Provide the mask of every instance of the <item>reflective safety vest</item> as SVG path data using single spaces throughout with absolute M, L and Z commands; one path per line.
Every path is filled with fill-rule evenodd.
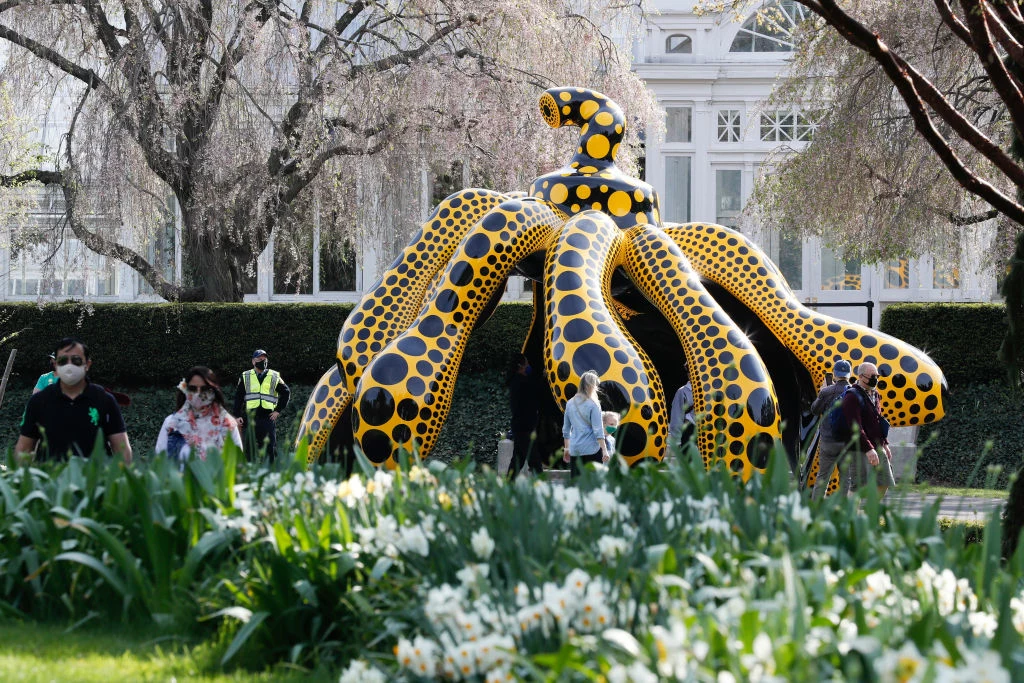
M 255 370 L 244 371 L 246 391 L 246 411 L 252 411 L 258 408 L 273 410 L 278 403 L 277 386 L 280 380 L 280 374 L 274 370 L 268 370 L 261 385 Z

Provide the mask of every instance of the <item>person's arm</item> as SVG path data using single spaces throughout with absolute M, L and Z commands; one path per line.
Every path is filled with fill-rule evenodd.
M 683 391 L 681 387 L 675 394 L 670 410 L 669 437 L 669 443 L 675 445 L 680 443 L 685 417 Z
M 829 388 L 836 385 L 830 385 L 823 388 L 812 403 L 810 407 L 811 414 L 820 415 L 835 402 L 835 391 Z
M 243 373 L 240 377 L 237 383 L 233 403 L 233 413 L 238 421 L 239 425 L 244 425 L 244 418 L 245 414 L 244 409 L 244 402 L 245 388 L 244 384 L 245 374 Z
M 609 455 L 604 437 L 604 430 L 602 417 L 602 413 L 600 406 L 591 401 L 591 405 L 589 417 L 592 430 L 596 437 L 599 452 L 601 453 L 604 461 L 608 461 Z
M 571 424 L 571 420 L 568 412 L 572 409 L 569 402 L 567 401 L 563 418 L 562 437 L 563 435 L 563 461 L 567 463 L 570 462 L 570 446 Z
M 290 396 L 290 390 L 283 380 L 279 379 L 276 389 L 278 400 L 275 410 L 271 412 L 269 416 L 272 421 L 276 421 L 287 406 Z
M 38 441 L 38 439 L 20 435 L 15 447 L 15 458 L 18 463 L 23 465 L 28 464 L 33 460 L 35 451 Z
M 237 420 L 230 428 L 230 435 L 231 439 L 238 448 L 242 450 L 243 445 Z
M 103 395 L 106 401 L 106 417 L 103 423 L 103 430 L 113 453 L 122 456 L 126 464 L 130 464 L 132 460 L 132 451 L 127 434 L 125 423 L 115 398 L 108 392 L 104 391 Z
M 133 455 L 128 436 L 126 432 L 120 432 L 122 433 L 112 434 L 108 437 L 112 452 L 116 455 L 120 455 L 124 460 L 125 464 L 132 463 Z
M 169 436 L 174 427 L 174 420 L 175 414 L 170 414 L 163 422 L 157 439 L 154 452 L 157 454 L 166 454 L 169 447 Z

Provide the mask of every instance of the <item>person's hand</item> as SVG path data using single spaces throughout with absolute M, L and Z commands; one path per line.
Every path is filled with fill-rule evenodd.
M 563 461 L 566 463 L 570 463 L 570 452 L 566 448 L 563 453 Z
M 888 460 L 891 462 L 892 460 L 892 456 L 890 448 L 888 444 L 883 445 L 883 449 L 886 455 Z
M 270 413 L 269 417 L 272 422 L 276 422 L 280 414 L 278 411 L 274 411 Z
M 870 465 L 875 466 L 879 465 L 879 457 L 875 449 L 871 449 L 866 453 L 867 459 Z
M 238 425 L 240 428 L 244 426 L 245 422 L 245 418 L 243 417 L 238 417 L 237 420 Z
M 610 456 L 606 454 L 603 457 L 602 462 L 603 464 L 607 463 L 610 459 Z

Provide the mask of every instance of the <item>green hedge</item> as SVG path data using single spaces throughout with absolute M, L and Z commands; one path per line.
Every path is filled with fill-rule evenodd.
M 939 422 L 923 426 L 919 432 L 917 442 L 923 448 L 917 467 L 917 481 L 940 485 L 981 487 L 989 483 L 1005 489 L 1010 474 L 1020 468 L 1024 454 L 1024 394 L 1015 391 L 1002 382 L 961 385 L 946 399 L 946 416 Z M 1002 472 L 995 482 L 988 482 L 987 468 L 994 465 L 1002 466 Z
M 78 336 L 88 344 L 94 361 L 92 376 L 98 381 L 116 387 L 166 386 L 177 382 L 186 369 L 199 363 L 211 367 L 226 384 L 249 367 L 252 350 L 266 348 L 272 365 L 289 383 L 314 384 L 334 361 L 338 335 L 352 304 L 48 304 L 16 303 L 0 306 L 0 338 L 18 333 L 5 347 L 19 349 L 10 383 L 16 387 L 31 386 L 46 368 L 46 356 L 64 336 Z M 519 349 L 529 327 L 533 306 L 520 304 L 499 305 L 492 318 L 471 336 L 462 368 L 466 373 L 483 372 L 504 366 L 511 354 Z
M 249 366 L 250 351 L 258 346 L 268 349 L 273 367 L 280 371 L 292 390 L 292 403 L 284 415 L 278 438 L 282 449 L 293 442 L 299 416 L 313 385 L 334 360 L 338 333 L 352 306 L 348 304 L 205 304 L 57 305 L 11 304 L 0 307 L 0 320 L 8 318 L 0 337 L 19 332 L 5 347 L 19 350 L 6 398 L 0 408 L 0 444 L 13 446 L 23 410 L 37 376 L 45 370 L 45 356 L 62 336 L 78 336 L 90 345 L 95 380 L 131 395 L 132 405 L 123 411 L 137 453 L 147 453 L 165 416 L 174 409 L 174 387 L 190 365 L 209 364 L 221 378 L 230 404 L 237 375 Z M 451 412 L 434 449 L 434 456 L 447 461 L 469 454 L 479 462 L 494 463 L 499 432 L 509 427 L 509 409 L 503 374 L 512 355 L 520 350 L 531 321 L 532 305 L 504 303 L 470 338 L 455 389 Z
M 998 360 L 997 353 L 1007 329 L 1005 306 L 1001 304 L 937 304 L 893 304 L 886 307 L 880 319 L 880 330 L 926 351 L 942 369 L 950 386 L 955 388 L 965 384 L 1003 380 L 1007 377 L 1007 370 Z

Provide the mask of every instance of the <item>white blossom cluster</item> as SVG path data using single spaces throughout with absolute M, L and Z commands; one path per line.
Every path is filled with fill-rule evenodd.
M 926 562 L 896 579 L 886 571 L 833 570 L 834 557 L 818 547 L 785 554 L 788 535 L 822 530 L 799 493 L 731 501 L 714 494 L 636 501 L 608 482 L 588 490 L 541 481 L 489 484 L 465 475 L 436 477 L 426 468 L 416 467 L 400 476 L 381 471 L 368 479 L 357 475 L 341 482 L 321 481 L 306 473 L 285 481 L 262 481 L 261 496 L 245 485 L 237 487 L 235 510 L 219 522 L 239 529 L 247 541 L 264 537 L 273 543 L 270 525 L 294 518 L 297 510 L 316 515 L 315 507 L 342 506 L 351 522 L 353 541 L 343 548 L 367 568 L 383 558 L 391 559 L 396 572 L 419 568 L 421 620 L 404 618 L 392 656 L 351 662 L 341 680 L 513 680 L 528 673 L 530 655 L 556 650 L 567 642 L 607 663 L 599 669 L 607 681 L 786 681 L 795 656 L 826 681 L 843 679 L 835 663 L 856 655 L 873 667 L 879 681 L 1010 681 L 1009 673 L 990 646 L 999 622 L 992 607 L 980 600 L 967 579 Z M 493 508 L 502 495 L 513 495 L 557 532 L 550 542 L 567 548 L 586 565 L 555 566 L 558 578 L 508 575 L 504 563 L 521 549 Z M 950 653 L 939 643 L 922 653 L 908 635 L 908 626 L 932 611 L 956 634 Z M 664 575 L 651 574 L 642 603 L 621 568 L 644 568 L 655 545 L 672 548 L 676 558 Z M 1010 601 L 1013 627 L 1024 636 L 1024 592 Z M 737 510 L 745 510 L 763 524 L 752 538 Z M 430 573 L 440 551 L 448 563 L 448 581 Z M 898 546 L 899 536 L 880 530 L 878 543 Z M 792 582 L 800 583 L 805 596 L 796 602 Z M 453 546 L 460 560 L 450 568 Z

